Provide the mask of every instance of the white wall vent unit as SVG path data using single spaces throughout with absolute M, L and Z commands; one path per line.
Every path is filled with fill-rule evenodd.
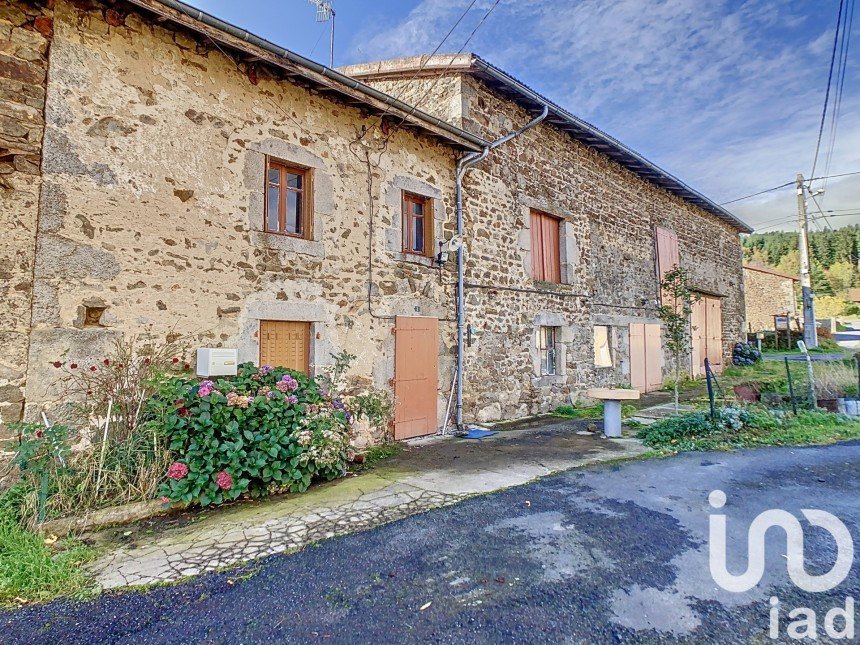
M 202 377 L 225 376 L 235 376 L 237 373 L 237 349 L 213 348 L 197 348 L 197 375 Z

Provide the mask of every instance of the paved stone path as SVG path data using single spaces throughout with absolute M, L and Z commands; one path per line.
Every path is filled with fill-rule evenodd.
M 585 429 L 591 422 L 544 419 L 529 421 L 478 442 L 452 438 L 438 438 L 409 446 L 404 452 L 370 472 L 315 487 L 306 493 L 258 502 L 245 502 L 194 516 L 194 521 L 184 526 L 156 528 L 154 535 L 146 533 L 146 524 L 103 531 L 86 537 L 107 548 L 105 555 L 88 566 L 98 585 L 106 589 L 173 581 L 248 560 L 297 549 L 333 536 L 358 531 L 452 503 L 469 496 L 526 483 L 534 478 L 581 465 L 641 454 L 645 450 L 636 439 L 606 439 Z

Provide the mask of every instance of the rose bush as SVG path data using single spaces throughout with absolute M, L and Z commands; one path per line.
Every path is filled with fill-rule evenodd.
M 160 489 L 160 495 L 172 502 L 198 503 L 204 506 L 236 499 L 246 493 L 254 497 L 281 491 L 304 492 L 315 478 L 330 480 L 342 475 L 346 466 L 351 415 L 344 402 L 314 379 L 296 371 L 247 363 L 239 366 L 237 376 L 199 382 L 178 378 L 172 380 L 148 403 L 148 412 L 159 419 L 174 460 Z

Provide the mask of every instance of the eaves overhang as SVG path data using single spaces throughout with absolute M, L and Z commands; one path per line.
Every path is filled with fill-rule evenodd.
M 342 68 L 345 72 L 358 78 L 401 78 L 405 76 L 428 76 L 452 73 L 469 74 L 479 79 L 504 96 L 530 110 L 538 110 L 547 105 L 550 113 L 545 121 L 564 131 L 577 140 L 607 156 L 637 175 L 715 216 L 742 233 L 751 233 L 753 229 L 729 211 L 706 197 L 679 179 L 591 124 L 577 117 L 533 90 L 520 81 L 477 55 L 465 54 L 425 56 L 369 63 Z

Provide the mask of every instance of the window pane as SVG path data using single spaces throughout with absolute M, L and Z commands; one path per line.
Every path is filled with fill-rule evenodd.
M 298 174 L 291 173 L 287 173 L 287 185 L 291 188 L 302 189 L 303 179 L 302 175 Z
M 277 185 L 280 181 L 280 171 L 276 168 L 269 168 L 268 173 L 268 179 L 269 183 Z
M 292 190 L 287 190 L 286 232 L 292 234 L 302 234 L 302 220 L 301 216 L 302 200 L 302 195 Z
M 424 253 L 424 217 L 418 217 L 412 219 L 412 231 L 411 250 L 417 253 Z
M 413 213 L 417 216 L 423 216 L 424 212 L 424 204 L 421 202 L 413 202 Z
M 280 189 L 276 186 L 270 186 L 267 191 L 267 207 L 266 230 L 278 232 L 279 228 L 278 214 Z

